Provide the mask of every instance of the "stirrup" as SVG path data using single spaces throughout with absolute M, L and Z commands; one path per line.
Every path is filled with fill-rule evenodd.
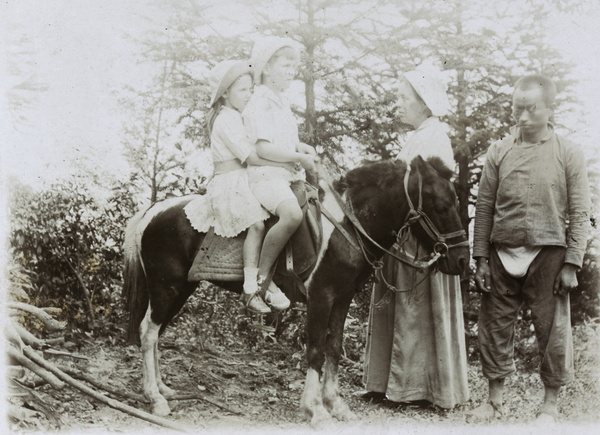
M 254 293 L 243 293 L 239 296 L 245 306 L 246 310 L 255 314 L 262 314 L 260 315 L 271 313 L 271 310 L 264 302 L 258 292 Z

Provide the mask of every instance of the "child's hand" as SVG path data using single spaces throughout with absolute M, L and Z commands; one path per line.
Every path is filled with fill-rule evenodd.
M 305 154 L 316 155 L 316 151 L 315 151 L 314 147 L 311 146 L 307 144 L 300 142 L 299 141 L 297 148 L 298 152 Z
M 299 166 L 300 166 L 298 163 L 294 162 L 284 162 L 286 163 L 282 163 L 282 167 L 293 173 L 300 169 Z
M 316 172 L 316 167 L 315 165 L 316 157 L 315 155 L 307 154 L 301 154 L 299 158 L 299 162 L 306 171 L 311 172 Z

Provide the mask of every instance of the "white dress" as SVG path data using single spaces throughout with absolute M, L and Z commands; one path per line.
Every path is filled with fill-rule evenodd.
M 262 207 L 250 190 L 248 183 L 248 174 L 246 168 L 241 168 L 224 173 L 216 174 L 208 184 L 206 194 L 191 201 L 184 210 L 193 227 L 199 232 L 207 232 L 212 225 L 215 234 L 225 237 L 234 237 L 255 223 L 266 220 L 270 215 L 268 211 Z M 221 110 L 214 123 L 211 135 L 211 147 L 213 162 L 229 162 L 233 160 L 243 163 L 250 154 L 253 148 L 247 137 L 241 114 L 234 109 L 224 106 Z

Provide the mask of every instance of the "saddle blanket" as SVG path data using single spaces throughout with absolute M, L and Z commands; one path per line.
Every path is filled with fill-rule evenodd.
M 188 274 L 188 281 L 210 280 L 227 281 L 236 281 L 243 280 L 243 245 L 245 237 L 245 231 L 236 237 L 227 238 L 212 234 L 212 240 L 203 243 Z M 205 237 L 211 237 L 210 231 Z

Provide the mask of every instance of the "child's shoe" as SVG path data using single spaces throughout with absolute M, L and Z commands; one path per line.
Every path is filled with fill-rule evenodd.
M 264 299 L 267 304 L 272 308 L 279 311 L 287 309 L 290 305 L 290 301 L 280 289 L 272 282 L 271 282 L 265 294 Z
M 240 298 L 245 305 L 247 309 L 255 313 L 260 314 L 266 314 L 271 313 L 271 309 L 267 306 L 260 296 L 258 292 L 253 293 L 242 293 Z

